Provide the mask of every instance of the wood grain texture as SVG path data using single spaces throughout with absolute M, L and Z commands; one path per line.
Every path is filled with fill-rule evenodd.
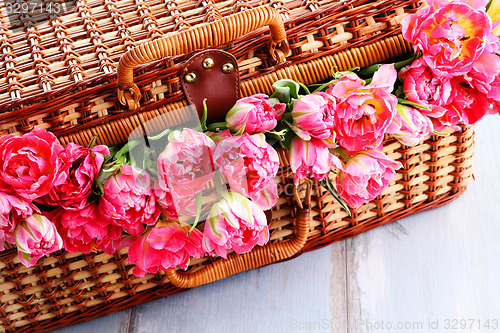
M 309 253 L 290 261 L 239 274 L 187 292 L 143 305 L 127 311 L 58 331 L 68 333 L 95 331 L 104 332 L 223 332 L 386 332 L 391 324 L 391 332 L 446 332 L 447 321 L 466 319 L 468 327 L 463 332 L 492 331 L 494 319 L 500 320 L 500 278 L 500 265 L 498 261 L 500 247 L 500 154 L 495 152 L 500 150 L 500 116 L 489 116 L 476 126 L 475 181 L 459 199 L 440 208 L 417 214 L 316 251 Z M 489 318 L 490 331 L 483 326 Z
M 110 315 L 86 322 L 82 323 L 72 326 L 67 327 L 54 331 L 54 332 L 60 333 L 125 333 L 129 332 L 132 312 L 132 308 L 124 311 L 117 312 Z
M 301 322 L 310 321 L 320 322 L 331 317 L 330 282 L 334 276 L 340 278 L 339 285 L 344 285 L 345 272 L 343 264 L 338 268 L 341 272 L 334 271 L 332 261 L 342 263 L 343 258 L 336 256 L 342 256 L 341 243 L 313 253 L 309 253 L 290 261 L 238 274 L 217 282 L 178 295 L 174 295 L 162 300 L 137 307 L 134 325 L 135 332 L 250 332 L 288 332 Z
M 386 323 L 408 325 L 409 331 L 429 331 L 429 322 L 438 322 L 439 331 L 444 331 L 447 320 L 460 319 L 490 320 L 499 319 L 500 297 L 500 288 L 498 256 L 500 252 L 498 237 L 500 233 L 500 159 L 498 153 L 494 153 L 500 146 L 500 116 L 487 118 L 476 127 L 475 180 L 459 199 L 440 208 L 418 214 L 369 232 L 347 241 L 348 264 L 347 268 L 349 321 L 357 324 L 351 332 L 370 332 L 381 331 L 382 322 Z M 474 326 L 469 332 L 484 331 Z M 424 327 L 420 330 L 419 323 Z

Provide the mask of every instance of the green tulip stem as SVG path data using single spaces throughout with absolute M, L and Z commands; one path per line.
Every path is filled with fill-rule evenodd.
M 346 163 L 350 160 L 351 156 L 349 155 L 345 149 L 339 146 L 339 147 L 332 149 L 331 152 L 336 155 L 342 157 L 342 158 Z
M 217 122 L 219 123 L 214 123 L 207 125 L 207 130 L 209 131 L 216 132 L 222 130 L 227 129 L 227 127 L 226 122 Z
M 196 203 L 197 207 L 195 220 L 188 233 L 187 236 L 191 235 L 190 234 L 194 229 L 197 225 L 199 221 L 201 214 L 202 199 L 203 195 L 202 191 L 196 194 Z
M 227 183 L 223 182 L 223 178 L 219 170 L 217 170 L 214 175 L 214 176 L 213 180 L 217 195 L 218 195 L 219 200 L 221 200 L 225 197 L 223 197 L 223 193 L 228 192 L 227 187 L 227 186 L 222 185 Z

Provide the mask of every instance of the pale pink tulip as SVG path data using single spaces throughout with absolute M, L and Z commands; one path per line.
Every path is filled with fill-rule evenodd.
M 390 132 L 398 141 L 408 146 L 415 146 L 420 142 L 428 135 L 433 134 L 433 124 L 429 117 L 426 116 L 416 109 L 399 103 L 396 107 L 398 111 L 398 115 L 396 116 L 394 121 L 398 124 L 397 128 L 394 132 Z
M 334 98 L 329 94 L 322 92 L 319 92 L 303 96 L 293 104 L 292 116 L 293 124 L 289 124 L 299 137 L 306 141 L 312 138 L 316 138 L 327 142 L 333 144 L 335 136 L 334 128 L 335 122 L 334 124 L 335 119 L 334 115 L 336 106 Z
M 342 199 L 352 208 L 358 208 L 363 204 L 368 202 L 383 192 L 394 178 L 395 171 L 402 167 L 401 163 L 391 159 L 381 152 L 376 150 L 363 151 L 352 156 L 339 173 L 336 180 L 337 190 Z
M 207 182 L 211 180 L 215 170 L 212 157 L 215 144 L 206 134 L 186 128 L 181 131 L 176 130 L 169 134 L 168 139 L 169 141 L 165 149 L 160 155 L 157 162 L 158 168 L 157 174 L 159 180 L 159 184 L 164 190 L 168 190 L 175 201 L 179 201 L 185 198 L 192 198 L 203 189 Z
M 298 184 L 300 180 L 308 177 L 320 180 L 324 180 L 333 168 L 342 168 L 342 165 L 338 157 L 330 153 L 329 149 L 330 147 L 320 140 L 314 138 L 308 141 L 305 141 L 298 137 L 297 137 L 292 140 L 290 148 L 290 164 L 292 172 L 294 175 L 294 183 Z
M 18 249 L 19 259 L 25 266 L 30 267 L 36 264 L 37 260 L 45 255 L 61 249 L 64 244 L 53 223 L 44 216 L 39 214 L 35 214 L 21 221 L 14 230 L 16 244 Z
M 4 251 L 4 241 L 11 243 L 15 243 L 14 231 L 17 225 L 21 220 L 30 216 L 38 209 L 27 201 L 16 196 L 7 194 L 3 192 L 0 192 L 0 251 Z
M 212 255 L 216 254 L 227 259 L 227 249 L 233 249 L 237 254 L 242 254 L 251 251 L 255 245 L 263 245 L 267 243 L 269 239 L 269 230 L 267 224 L 267 219 L 262 209 L 257 205 L 243 196 L 235 192 L 228 192 L 224 198 L 212 206 L 209 216 L 205 224 L 203 240 L 203 248 L 208 254 Z
M 245 133 L 243 135 L 231 137 L 218 142 L 214 153 L 214 162 L 226 177 L 231 189 L 241 194 L 256 200 L 261 205 L 263 209 L 268 209 L 277 202 L 277 186 L 274 179 L 279 169 L 279 158 L 277 153 L 272 146 L 267 143 L 263 134 L 259 134 L 249 135 Z M 270 201 L 261 200 L 266 196 Z M 264 193 L 259 193 L 262 191 L 267 191 Z
M 251 134 L 256 133 L 262 133 L 274 129 L 285 111 L 286 105 L 275 98 L 270 98 L 264 94 L 257 94 L 251 96 L 239 99 L 236 103 L 226 115 L 226 126 L 234 133 L 240 134 L 245 133 Z
M 337 101 L 336 111 L 334 115 L 334 128 L 339 145 L 352 153 L 368 149 L 374 149 L 380 146 L 384 137 L 396 114 L 397 97 L 391 94 L 397 75 L 396 71 L 392 65 L 383 65 L 374 75 L 373 80 L 369 85 L 365 85 L 365 82 L 361 80 L 355 80 L 351 77 L 343 77 L 331 85 L 327 91 L 330 95 L 335 97 Z

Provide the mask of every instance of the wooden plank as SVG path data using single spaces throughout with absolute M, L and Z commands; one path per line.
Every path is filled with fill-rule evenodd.
M 137 307 L 133 327 L 135 332 L 270 332 L 304 331 L 309 327 L 329 327 L 334 320 L 345 321 L 345 260 L 342 242 L 314 252 L 305 254 L 293 260 L 238 274 L 217 282 L 194 289 L 185 293 L 173 296 Z
M 127 310 L 121 311 L 110 315 L 92 320 L 88 322 L 82 323 L 72 326 L 66 327 L 52 332 L 56 333 L 87 333 L 91 332 L 114 333 L 129 333 L 129 325 L 130 319 L 133 309 L 129 309 Z
M 497 261 L 500 251 L 500 158 L 498 151 L 500 144 L 500 116 L 489 116 L 476 127 L 475 180 L 459 199 L 443 207 L 412 216 L 366 233 L 347 241 L 347 275 L 348 317 L 351 324 L 350 332 L 382 332 L 390 329 L 403 332 L 444 331 L 456 328 L 471 332 L 487 331 L 495 326 L 500 330 L 500 297 L 500 266 Z

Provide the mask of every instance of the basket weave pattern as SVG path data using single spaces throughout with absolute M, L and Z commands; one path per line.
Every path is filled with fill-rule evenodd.
M 186 290 L 172 284 L 165 273 L 149 274 L 142 278 L 132 276 L 125 249 L 111 256 L 104 253 L 92 254 L 71 254 L 61 251 L 42 259 L 33 268 L 27 268 L 20 264 L 14 248 L 0 253 L 0 301 L 0 319 L 4 329 L 9 332 L 21 327 L 26 331 L 40 332 L 57 328 L 131 307 L 149 301 Z M 314 186 L 311 204 L 311 217 L 307 233 L 307 242 L 296 255 L 322 247 L 332 242 L 350 237 L 378 226 L 417 212 L 442 205 L 454 199 L 463 192 L 472 179 L 472 162 L 474 129 L 470 126 L 447 137 L 432 136 L 416 147 L 406 147 L 395 141 L 386 141 L 384 151 L 388 156 L 401 162 L 404 167 L 397 172 L 394 180 L 384 193 L 371 202 L 353 211 L 351 217 L 318 185 Z M 240 271 L 266 265 L 266 253 L 256 247 L 257 253 L 243 261 L 205 258 L 193 259 L 189 270 L 185 274 L 190 282 L 174 280 L 176 284 L 191 287 L 212 281 Z M 293 203 L 293 196 L 282 195 L 273 210 L 274 216 L 270 225 L 272 245 L 290 240 L 296 232 L 295 216 L 297 209 Z M 281 184 L 293 183 L 285 160 L 277 182 Z M 230 262 L 229 266 L 218 267 L 191 279 L 196 273 L 207 265 L 226 261 Z

